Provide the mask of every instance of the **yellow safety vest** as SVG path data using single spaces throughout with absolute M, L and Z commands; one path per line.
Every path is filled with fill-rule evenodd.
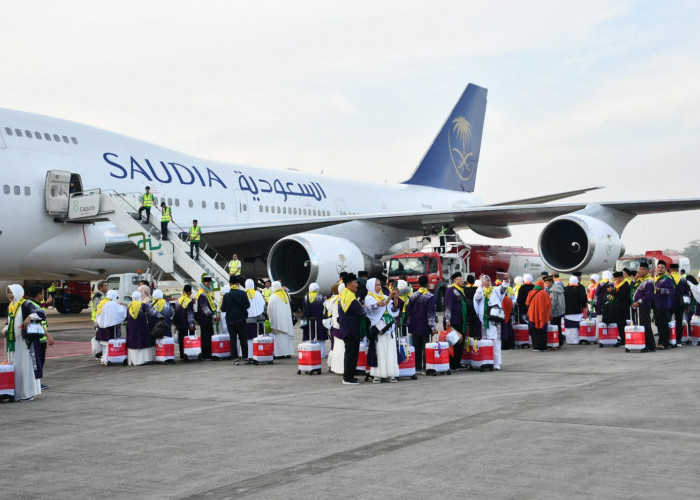
M 190 238 L 191 241 L 196 242 L 200 242 L 201 228 L 200 226 L 195 226 L 197 227 L 191 227 L 189 232 Z
M 239 276 L 241 273 L 241 262 L 238 260 L 235 261 L 233 259 L 229 264 L 229 271 L 230 275 Z
M 264 288 L 263 291 L 263 296 L 266 302 L 269 302 L 270 297 L 272 292 L 271 288 Z
M 142 196 L 142 201 L 144 208 L 148 208 L 152 207 L 154 198 L 153 194 L 149 193 L 144 193 Z
M 53 282 L 48 288 L 47 291 L 50 293 L 54 293 L 56 290 L 56 286 Z
M 167 206 L 163 208 L 161 218 L 161 222 L 167 222 L 171 221 L 171 208 Z

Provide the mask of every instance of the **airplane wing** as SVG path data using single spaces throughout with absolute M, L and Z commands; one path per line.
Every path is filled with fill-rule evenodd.
M 470 227 L 481 234 L 485 234 L 482 228 L 493 228 L 494 232 L 488 235 L 498 238 L 499 228 L 506 228 L 510 225 L 547 222 L 556 217 L 581 210 L 590 205 L 598 205 L 633 216 L 645 214 L 693 210 L 700 209 L 700 199 L 675 199 L 673 200 L 598 202 L 582 202 L 546 205 L 535 205 L 529 204 L 484 206 L 446 211 L 420 211 L 401 213 L 327 217 L 322 220 L 316 218 L 296 219 L 283 226 L 278 220 L 273 222 L 239 223 L 223 226 L 206 227 L 203 239 L 215 247 L 227 246 L 234 242 L 240 252 L 249 255 L 251 250 L 256 249 L 255 254 L 263 254 L 280 238 L 293 234 L 335 225 L 356 220 L 363 220 L 402 229 L 420 232 L 427 226 L 438 227 L 446 224 L 455 229 L 466 229 Z M 504 232 L 499 237 L 508 236 Z
M 547 195 L 523 199 L 490 204 L 489 206 L 520 205 L 524 205 L 545 203 L 579 195 L 594 190 L 602 189 L 605 186 L 600 186 L 598 187 L 594 187 Z

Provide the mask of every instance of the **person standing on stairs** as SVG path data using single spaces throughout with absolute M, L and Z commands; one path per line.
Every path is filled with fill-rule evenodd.
M 154 198 L 153 194 L 150 193 L 150 186 L 145 186 L 145 192 L 140 198 L 142 205 L 138 210 L 138 214 L 139 222 L 143 221 L 142 220 L 142 213 L 145 209 L 146 213 L 146 223 L 150 222 L 150 215 L 151 207 L 153 206 Z
M 162 200 L 161 205 L 161 236 L 162 240 L 168 240 L 168 225 L 171 220 L 172 216 L 172 211 L 171 207 L 167 206 L 166 202 Z
M 199 254 L 199 244 L 201 239 L 201 235 L 202 231 L 200 226 L 198 226 L 198 222 L 195 218 L 192 225 L 189 230 L 190 250 L 190 257 L 195 260 L 198 260 Z M 194 252 L 196 248 L 196 257 Z

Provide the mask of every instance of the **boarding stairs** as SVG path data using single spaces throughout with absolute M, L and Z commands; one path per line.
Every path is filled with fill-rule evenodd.
M 169 275 L 181 284 L 193 283 L 198 285 L 205 275 L 211 276 L 219 288 L 228 283 L 229 275 L 219 263 L 226 260 L 201 238 L 199 256 L 196 260 L 189 256 L 190 243 L 180 238 L 189 234 L 188 229 L 183 229 L 172 221 L 169 224 L 167 240 L 162 239 L 160 232 L 160 208 L 154 205 L 151 209 L 151 221 L 138 222 L 138 209 L 141 205 L 138 194 L 126 194 L 97 189 L 78 193 L 70 193 L 69 209 L 65 220 L 71 222 L 83 222 L 110 221 L 124 234 L 145 254 L 152 266 L 151 273 L 158 282 L 165 273 Z

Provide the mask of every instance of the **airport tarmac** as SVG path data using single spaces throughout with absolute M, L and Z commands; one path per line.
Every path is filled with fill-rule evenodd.
M 460 371 L 450 376 L 422 377 L 393 384 L 345 386 L 337 375 L 296 375 L 296 359 L 277 361 L 271 366 L 235 366 L 230 362 L 177 363 L 171 366 L 103 367 L 90 354 L 49 359 L 45 381 L 52 387 L 31 403 L 0 403 L 0 414 L 4 425 L 0 481 L 2 496 L 8 498 L 379 498 L 443 498 L 449 496 L 488 498 L 698 498 L 700 482 L 693 471 L 700 458 L 699 393 L 700 347 L 684 347 L 667 352 L 626 354 L 623 349 L 568 345 L 560 352 L 505 351 L 502 372 L 484 373 Z M 87 314 L 51 317 L 50 322 L 56 340 L 84 342 L 91 336 Z

